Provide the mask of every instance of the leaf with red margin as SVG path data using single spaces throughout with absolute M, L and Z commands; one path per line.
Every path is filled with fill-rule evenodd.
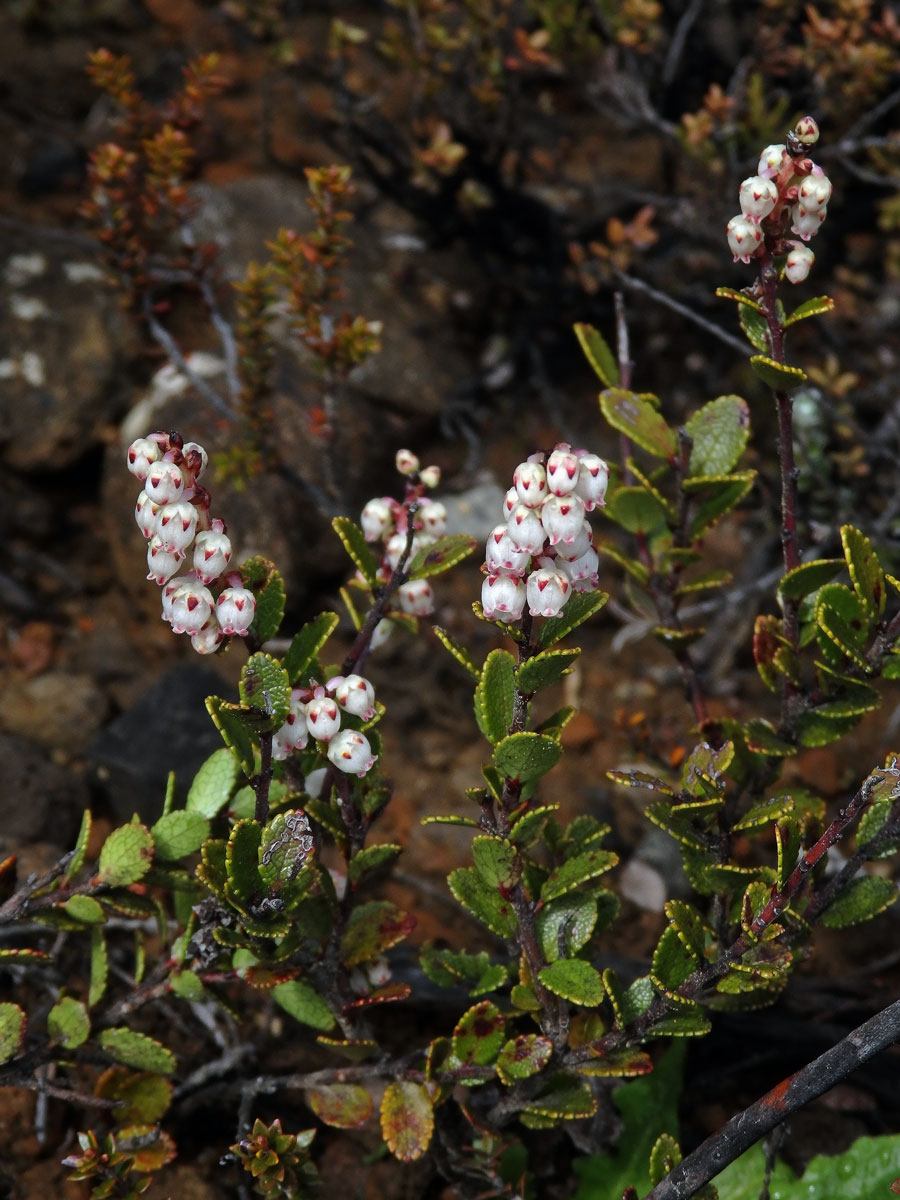
M 386 1088 L 381 1107 L 381 1123 L 383 1137 L 391 1153 L 402 1162 L 411 1162 L 421 1157 L 429 1145 L 434 1127 L 434 1117 L 432 1101 L 427 1085 L 406 1081 L 394 1081 Z

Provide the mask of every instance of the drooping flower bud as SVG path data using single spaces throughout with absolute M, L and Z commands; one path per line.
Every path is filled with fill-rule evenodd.
M 548 490 L 546 470 L 542 464 L 535 462 L 527 461 L 517 466 L 513 475 L 514 485 L 519 501 L 530 507 L 538 507 L 548 494 Z
M 805 178 L 798 187 L 798 205 L 807 212 L 812 213 L 823 209 L 831 198 L 833 186 L 826 175 L 813 173 Z
M 813 211 L 806 210 L 798 202 L 791 210 L 791 231 L 804 240 L 807 241 L 818 233 L 819 229 L 827 214 L 826 206 Z
M 351 730 L 341 730 L 331 739 L 327 752 L 328 759 L 339 770 L 362 777 L 369 771 L 377 760 L 365 735 Z
M 418 579 L 402 584 L 398 590 L 398 599 L 403 612 L 416 616 L 426 616 L 434 612 L 434 599 L 433 590 L 427 579 Z
M 214 653 L 222 642 L 223 636 L 215 616 L 211 615 L 199 631 L 191 635 L 191 645 L 196 652 L 204 655 Z
M 135 519 L 144 537 L 149 540 L 157 531 L 157 516 L 163 506 L 152 501 L 145 491 L 140 491 L 135 507 Z
M 298 693 L 292 692 L 289 712 L 285 722 L 273 736 L 272 755 L 277 762 L 286 758 L 295 750 L 304 749 L 308 742 L 309 734 L 306 718 L 307 706 L 300 699 Z
M 581 498 L 584 503 L 586 512 L 590 512 L 596 507 L 604 505 L 609 473 L 607 463 L 594 453 L 578 453 L 579 471 L 574 493 Z
M 328 690 L 333 692 L 335 699 L 342 709 L 351 714 L 357 716 L 364 721 L 368 721 L 375 715 L 374 690 L 370 682 L 360 675 L 351 674 L 344 677 L 335 677 L 326 685 Z
M 435 465 L 431 465 L 420 470 L 419 475 L 420 480 L 423 485 L 430 490 L 438 486 L 441 478 L 441 470 L 439 466 Z
M 739 197 L 743 215 L 757 221 L 767 216 L 773 209 L 778 199 L 778 190 L 772 179 L 757 175 L 745 179 L 740 186 Z
M 158 443 L 148 438 L 137 438 L 130 446 L 127 452 L 126 463 L 128 470 L 142 482 L 146 479 L 152 465 L 162 458 L 162 449 Z
M 341 723 L 340 713 L 337 703 L 329 696 L 318 696 L 309 701 L 306 712 L 306 720 L 308 731 L 313 738 L 320 741 L 329 741 L 339 731 Z
M 188 442 L 183 445 L 182 451 L 185 461 L 185 465 L 195 480 L 200 478 L 206 470 L 208 465 L 208 453 L 201 445 L 195 442 Z
M 785 275 L 791 283 L 799 283 L 807 278 L 815 257 L 813 253 L 808 247 L 795 244 L 788 253 L 785 266 Z
M 589 546 L 587 550 L 576 559 L 557 559 L 559 569 L 570 579 L 574 591 L 592 591 L 596 588 L 598 581 L 599 559 L 597 552 L 593 547 Z
M 763 233 L 759 225 L 750 218 L 740 214 L 730 220 L 726 228 L 726 234 L 729 247 L 735 259 L 747 263 L 759 250 L 763 241 Z
M 370 643 L 371 649 L 375 651 L 387 642 L 391 636 L 395 627 L 395 623 L 387 618 L 383 618 L 376 626 L 373 632 Z
M 393 530 L 394 522 L 392 510 L 388 503 L 384 499 L 374 498 L 366 503 L 361 515 L 360 522 L 366 541 L 371 542 L 379 541 Z
M 560 571 L 544 568 L 532 573 L 528 578 L 526 587 L 528 604 L 530 613 L 535 616 L 553 617 L 559 615 L 568 599 L 572 589 L 571 581 Z
M 254 618 L 256 610 L 256 599 L 253 593 L 247 589 L 237 588 L 227 588 L 221 593 L 216 602 L 216 615 L 223 633 L 230 635 L 245 636 Z
M 486 569 L 489 574 L 504 573 L 520 576 L 527 570 L 531 560 L 531 553 L 514 545 L 506 525 L 497 525 L 488 537 L 486 544 Z
M 569 545 L 561 543 L 556 546 L 557 560 L 575 560 L 587 552 L 592 546 L 592 531 L 589 522 L 584 520 L 581 529 L 573 542 Z
M 767 178 L 773 178 L 781 169 L 783 158 L 786 148 L 785 144 L 773 144 L 766 147 L 763 151 L 758 164 L 758 175 Z
M 818 141 L 819 135 L 819 128 L 817 123 L 812 116 L 805 116 L 798 121 L 794 131 L 794 135 L 797 141 L 806 146 L 812 146 Z
M 192 564 L 201 582 L 208 585 L 220 576 L 225 570 L 232 557 L 232 543 L 225 533 L 207 530 L 197 534 L 195 539 Z
M 579 467 L 579 462 L 578 458 L 567 445 L 561 444 L 554 449 L 548 458 L 546 470 L 549 491 L 556 496 L 567 495 L 575 490 L 578 481 Z
M 503 509 L 504 517 L 508 519 L 517 505 L 521 502 L 516 488 L 512 487 L 505 493 L 503 505 Z
M 185 482 L 182 468 L 172 461 L 164 459 L 152 464 L 145 481 L 145 490 L 150 499 L 159 504 L 166 504 L 180 500 L 184 490 Z
M 199 633 L 212 615 L 215 602 L 211 593 L 199 580 L 186 578 L 173 594 L 170 608 L 172 629 L 176 633 L 187 633 L 193 636 Z
M 534 555 L 540 553 L 546 539 L 546 533 L 540 518 L 539 511 L 519 502 L 514 509 L 509 518 L 507 529 L 513 545 Z
M 424 530 L 427 534 L 436 538 L 442 536 L 446 533 L 447 521 L 447 511 L 445 505 L 439 501 L 430 500 L 423 498 L 419 511 Z
M 187 501 L 179 501 L 164 505 L 157 514 L 157 530 L 163 549 L 173 552 L 179 557 L 184 557 L 187 549 L 194 539 L 198 520 L 198 512 L 195 506 Z
M 526 600 L 526 585 L 522 580 L 508 575 L 495 574 L 487 576 L 482 586 L 481 599 L 484 615 L 489 619 L 513 621 L 520 619 Z
M 410 476 L 418 472 L 420 468 L 420 462 L 417 456 L 407 449 L 402 449 L 397 451 L 395 458 L 395 465 L 398 472 L 405 476 Z
M 160 585 L 167 583 L 179 568 L 182 558 L 173 552 L 164 549 L 159 535 L 154 534 L 149 541 L 147 553 L 147 561 L 149 570 L 147 578 L 154 581 Z
M 551 546 L 555 546 L 560 542 L 570 546 L 581 532 L 585 517 L 585 504 L 574 492 L 564 496 L 551 495 L 543 503 L 540 510 L 541 522 Z

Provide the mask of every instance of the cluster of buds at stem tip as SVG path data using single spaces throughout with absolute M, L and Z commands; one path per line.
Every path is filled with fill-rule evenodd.
M 504 522 L 496 526 L 487 538 L 481 604 L 486 618 L 513 621 L 520 619 L 526 603 L 532 616 L 552 617 L 559 615 L 572 592 L 594 592 L 598 583 L 598 554 L 594 548 L 587 513 L 604 504 L 608 480 L 608 465 L 595 454 L 559 443 L 548 456 L 538 452 L 516 468 L 513 478 L 514 484 L 504 499 Z
M 228 570 L 233 551 L 222 520 L 210 517 L 210 494 L 198 482 L 209 461 L 205 450 L 195 442 L 186 443 L 176 432 L 157 432 L 135 440 L 127 451 L 126 466 L 144 484 L 135 506 L 135 519 L 148 543 L 148 578 L 162 587 L 162 616 L 176 633 L 187 633 L 196 652 L 204 654 L 215 652 L 227 636 L 246 636 L 256 611 L 256 596 L 243 586 L 240 572 Z
M 819 131 L 814 119 L 808 116 L 801 119 L 787 137 L 785 144 L 770 145 L 763 150 L 756 174 L 744 180 L 740 186 L 741 213 L 729 221 L 726 230 L 727 241 L 735 260 L 747 263 L 767 249 L 774 255 L 785 255 L 784 273 L 790 282 L 797 283 L 806 279 L 815 257 L 806 244 L 819 230 L 827 212 L 827 205 L 832 193 L 832 184 L 819 166 L 806 153 L 818 141 Z M 795 234 L 799 241 L 789 238 L 789 233 Z
M 376 714 L 373 686 L 367 679 L 355 674 L 332 677 L 324 686 L 311 680 L 309 687 L 293 689 L 288 716 L 273 737 L 272 756 L 279 761 L 288 758 L 294 751 L 305 749 L 310 739 L 318 743 L 331 764 L 342 772 L 364 776 L 372 767 L 377 759 L 365 734 L 354 728 L 341 727 L 347 716 L 364 723 L 371 720 Z
M 404 497 L 401 502 L 391 497 L 372 498 L 363 508 L 360 523 L 367 542 L 380 545 L 382 558 L 377 575 L 378 583 L 386 583 L 400 563 L 411 537 L 409 561 L 422 549 L 426 549 L 446 533 L 447 513 L 444 504 L 431 498 L 426 494 L 440 483 L 441 474 L 438 466 L 421 467 L 419 460 L 411 451 L 403 449 L 396 452 L 395 466 L 404 479 Z M 433 590 L 427 578 L 402 583 L 396 592 L 396 604 L 402 613 L 418 617 L 430 615 L 434 610 Z M 389 622 L 379 627 L 373 645 L 391 628 Z

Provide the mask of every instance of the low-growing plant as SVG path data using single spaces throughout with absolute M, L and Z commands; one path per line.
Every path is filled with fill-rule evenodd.
M 292 1135 L 255 1112 L 300 1095 L 310 1114 L 331 1130 L 353 1130 L 378 1117 L 383 1145 L 401 1163 L 424 1160 L 463 1196 L 555 1196 L 574 1189 L 572 1150 L 549 1171 L 530 1151 L 566 1145 L 561 1133 L 579 1127 L 581 1197 L 714 1197 L 714 1175 L 785 1118 L 899 1036 L 900 1001 L 888 1007 L 683 1159 L 676 1128 L 682 1039 L 706 1035 L 719 1012 L 747 1012 L 777 1000 L 820 926 L 837 929 L 872 919 L 897 898 L 896 882 L 870 866 L 900 849 L 900 760 L 892 752 L 866 770 L 831 815 L 822 796 L 784 781 L 783 765 L 800 751 L 837 741 L 882 703 L 875 681 L 900 676 L 900 587 L 863 531 L 845 524 L 834 557 L 806 554 L 797 491 L 791 394 L 807 377 L 786 359 L 786 331 L 833 308 L 826 296 L 805 300 L 789 312 L 780 290 L 805 279 L 814 260 L 807 243 L 823 222 L 832 184 L 810 156 L 819 130 L 805 117 L 740 186 L 741 214 L 727 224 L 730 251 L 757 273 L 745 290 L 718 289 L 736 307 L 755 373 L 773 393 L 777 412 L 783 563 L 772 610 L 757 616 L 751 652 L 772 704 L 738 718 L 711 715 L 694 647 L 705 631 L 684 609 L 699 593 L 720 593 L 730 582 L 705 549 L 706 535 L 752 491 L 756 472 L 740 464 L 750 439 L 750 406 L 736 394 L 714 397 L 673 428 L 659 399 L 636 390 L 622 311 L 613 353 L 600 331 L 583 323 L 575 334 L 602 383 L 600 411 L 622 440 L 621 464 L 559 442 L 520 462 L 486 545 L 482 594 L 474 616 L 491 626 L 492 647 L 482 661 L 444 628 L 434 632 L 472 685 L 474 720 L 486 743 L 482 777 L 458 808 L 428 820 L 471 830 L 470 860 L 448 874 L 449 891 L 492 949 L 422 945 L 413 979 L 395 977 L 399 949 L 416 923 L 382 888 L 403 846 L 373 839 L 393 797 L 377 726 L 386 715 L 365 672 L 370 656 L 396 626 L 415 634 L 435 606 L 431 581 L 467 557 L 475 541 L 446 529 L 446 508 L 431 496 L 441 474 L 404 449 L 395 457 L 403 494 L 369 500 L 358 523 L 343 515 L 332 523 L 355 569 L 342 593 L 354 640 L 339 662 L 333 659 L 338 613 L 324 611 L 280 642 L 286 590 L 276 565 L 259 556 L 233 564 L 231 542 L 205 485 L 206 451 L 171 430 L 132 443 L 126 464 L 142 485 L 136 511 L 165 619 L 202 654 L 220 653 L 238 637 L 248 648 L 236 697 L 211 696 L 206 704 L 224 742 L 187 786 L 173 774 L 155 824 L 133 819 L 94 845 L 87 812 L 74 850 L 44 875 L 18 881 L 12 859 L 0 867 L 0 930 L 19 940 L 0 955 L 17 982 L 16 997 L 0 1004 L 0 1081 L 100 1111 L 65 1164 L 100 1197 L 137 1195 L 177 1149 L 164 1125 L 185 1099 L 215 1089 L 237 1126 L 223 1170 L 245 1169 L 260 1196 L 305 1196 L 315 1185 L 313 1129 Z M 683 680 L 695 744 L 681 764 L 609 773 L 613 783 L 650 792 L 646 816 L 676 841 L 692 895 L 665 902 L 666 923 L 646 971 L 632 977 L 601 962 L 606 935 L 619 916 L 609 827 L 588 811 L 563 821 L 552 780 L 573 708 L 545 712 L 534 700 L 571 674 L 581 651 L 567 640 L 607 602 L 599 586 L 600 555 L 623 568 L 621 593 L 673 655 Z M 454 1017 L 424 1022 L 421 1039 L 399 1038 L 377 1017 L 387 1004 L 400 1014 L 426 983 L 445 989 Z M 291 1069 L 256 1068 L 257 1049 L 237 1036 L 229 1014 L 255 1020 L 261 1043 L 273 1036 L 290 1019 Z M 831 874 L 828 851 L 854 832 L 857 845 Z M 313 309 L 299 309 L 300 335 L 322 342 Z M 602 535 L 588 513 L 615 526 Z

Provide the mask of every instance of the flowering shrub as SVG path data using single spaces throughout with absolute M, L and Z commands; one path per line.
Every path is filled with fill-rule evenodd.
M 482 779 L 466 791 L 470 807 L 428 819 L 472 832 L 469 859 L 447 876 L 450 895 L 482 929 L 490 950 L 422 945 L 412 982 L 396 968 L 416 919 L 382 891 L 402 846 L 369 840 L 393 798 L 377 724 L 387 715 L 365 673 L 370 656 L 396 626 L 414 632 L 434 608 L 434 580 L 474 551 L 475 540 L 447 530 L 447 509 L 430 495 L 441 474 L 404 449 L 395 456 L 403 494 L 369 499 L 357 522 L 340 515 L 332 522 L 355 572 L 341 593 L 355 638 L 340 664 L 326 658 L 340 616 L 325 610 L 282 642 L 286 590 L 276 565 L 259 556 L 236 565 L 223 522 L 211 516 L 204 448 L 174 432 L 154 432 L 129 446 L 126 466 L 144 486 L 135 509 L 166 620 L 202 654 L 222 653 L 235 637 L 247 648 L 236 699 L 210 695 L 206 706 L 225 744 L 204 763 L 180 804 L 173 783 L 152 826 L 135 819 L 105 836 L 94 861 L 88 812 L 74 850 L 46 875 L 18 883 L 5 863 L 0 923 L 21 924 L 39 944 L 1 952 L 26 980 L 18 999 L 0 1004 L 0 1081 L 33 1084 L 68 1100 L 81 1089 L 110 1110 L 110 1130 L 79 1133 L 80 1152 L 65 1159 L 74 1179 L 92 1180 L 94 1196 L 139 1194 L 177 1150 L 161 1123 L 185 1095 L 213 1084 L 233 1102 L 241 1126 L 225 1166 L 244 1169 L 260 1196 L 306 1196 L 315 1183 L 312 1128 L 295 1135 L 252 1114 L 261 1097 L 299 1091 L 309 1112 L 330 1130 L 356 1130 L 379 1113 L 381 1139 L 395 1159 L 441 1173 L 459 1195 L 540 1195 L 542 1165 L 532 1147 L 567 1147 L 557 1131 L 574 1129 L 590 1196 L 714 1197 L 713 1176 L 769 1129 L 899 1036 L 900 1003 L 894 1003 L 683 1159 L 675 1130 L 648 1107 L 629 1110 L 616 1167 L 599 1153 L 616 1138 L 608 1083 L 625 1080 L 617 1096 L 675 1068 L 677 1053 L 654 1057 L 656 1044 L 706 1035 L 717 1015 L 763 1008 L 784 993 L 817 925 L 840 929 L 872 918 L 897 899 L 897 883 L 867 866 L 900 850 L 900 766 L 894 753 L 872 767 L 831 817 L 821 797 L 783 781 L 783 765 L 801 749 L 835 742 L 881 703 L 873 679 L 900 677 L 900 589 L 862 530 L 843 526 L 840 557 L 814 558 L 801 548 L 790 392 L 807 378 L 785 359 L 786 330 L 833 307 L 821 296 L 786 313 L 778 288 L 809 269 L 805 243 L 819 225 L 832 185 L 805 156 L 817 130 L 805 118 L 740 187 L 742 214 L 727 225 L 731 253 L 759 272 L 748 288 L 718 292 L 737 305 L 757 376 L 773 390 L 779 420 L 783 563 L 774 612 L 758 616 L 751 649 L 762 682 L 776 699 L 762 714 L 711 716 L 693 647 L 705 631 L 685 614 L 685 597 L 726 587 L 728 574 L 706 562 L 705 537 L 752 489 L 756 472 L 740 465 L 750 437 L 749 406 L 736 394 L 713 398 L 673 429 L 658 398 L 634 390 L 622 318 L 614 354 L 599 331 L 582 323 L 575 334 L 603 385 L 600 411 L 623 441 L 619 465 L 561 443 L 520 463 L 485 548 L 483 598 L 472 607 L 497 640 L 481 662 L 443 627 L 434 632 L 472 684 L 475 721 L 486 742 Z M 677 843 L 691 895 L 665 902 L 666 922 L 646 969 L 632 976 L 604 961 L 605 936 L 619 914 L 609 827 L 588 812 L 563 822 L 552 781 L 572 707 L 543 716 L 533 699 L 570 675 L 581 651 L 563 642 L 607 603 L 598 581 L 601 555 L 624 570 L 628 603 L 641 604 L 656 638 L 671 650 L 688 694 L 697 740 L 683 762 L 609 773 L 614 783 L 651 793 L 645 815 Z M 233 1074 L 241 1055 L 196 1063 L 190 1032 L 237 1008 L 271 1027 L 273 1006 L 291 1020 L 298 1069 Z M 428 986 L 445 989 L 451 1020 L 399 1045 L 373 1018 Z M 54 961 L 31 923 L 57 931 L 81 966 L 85 985 L 60 990 L 48 1011 L 35 975 Z M 123 929 L 139 936 L 133 972 L 109 967 Z M 171 1049 L 150 1017 L 155 1005 L 184 1023 Z M 856 846 L 836 873 L 827 873 L 828 851 L 855 829 Z M 549 1186 L 574 1188 L 567 1160 Z M 176 1099 L 170 1076 L 189 1067 Z

